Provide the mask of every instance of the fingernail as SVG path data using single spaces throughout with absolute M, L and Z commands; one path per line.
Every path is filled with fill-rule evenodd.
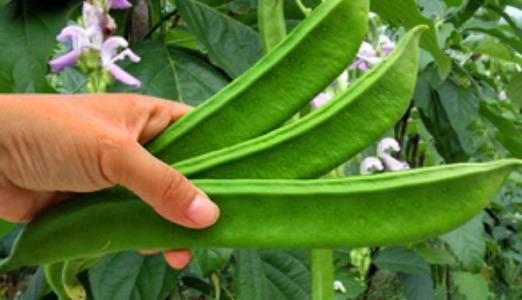
M 219 210 L 218 206 L 205 196 L 201 195 L 197 195 L 192 202 L 186 212 L 187 217 L 192 221 L 197 224 L 201 226 L 209 226 L 213 224 L 217 221 L 219 214 Z

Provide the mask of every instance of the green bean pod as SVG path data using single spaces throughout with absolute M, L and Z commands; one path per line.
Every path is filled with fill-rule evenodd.
M 258 0 L 258 24 L 259 32 L 263 47 L 264 52 L 268 52 L 282 40 L 284 39 L 287 34 L 284 13 L 284 0 Z
M 242 178 L 285 178 L 289 179 L 302 178 L 316 178 L 330 171 L 350 158 L 379 138 L 397 122 L 408 108 L 416 81 L 419 39 L 425 26 L 420 26 L 408 32 L 387 59 L 360 78 L 345 91 L 317 110 L 299 120 L 259 137 L 222 149 L 176 163 L 174 167 L 190 178 L 217 179 Z
M 444 233 L 468 221 L 492 200 L 506 178 L 514 168 L 522 166 L 522 160 L 502 160 L 483 164 L 459 164 L 368 176 L 360 176 L 337 179 L 302 180 L 194 180 L 195 184 L 212 198 L 221 208 L 221 217 L 214 226 L 201 230 L 192 230 L 173 224 L 159 216 L 148 206 L 130 193 L 108 193 L 88 194 L 73 200 L 64 202 L 46 211 L 27 226 L 18 238 L 9 257 L 0 262 L 0 272 L 22 266 L 58 262 L 77 258 L 90 257 L 131 249 L 147 249 L 156 250 L 204 247 L 251 248 L 324 248 L 369 246 L 399 244 L 418 241 Z
M 337 77 L 354 58 L 367 30 L 369 0 L 328 0 L 318 6 L 309 17 L 303 21 L 280 43 L 247 71 L 197 109 L 191 112 L 171 126 L 147 146 L 148 150 L 161 159 L 170 163 L 215 150 L 258 136 L 280 126 Z

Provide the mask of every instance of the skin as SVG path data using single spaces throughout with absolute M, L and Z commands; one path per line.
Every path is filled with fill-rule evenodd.
M 219 208 L 188 180 L 176 170 L 152 156 L 141 146 L 192 109 L 184 104 L 139 95 L 123 94 L 95 95 L 0 95 L 0 122 L 2 126 L 0 133 L 0 218 L 19 223 L 28 222 L 45 209 L 70 197 L 73 193 L 97 191 L 117 185 L 122 185 L 137 195 L 165 219 L 188 228 L 205 228 L 215 223 L 219 215 Z M 189 250 L 164 251 L 165 260 L 174 268 L 182 268 L 188 264 L 191 254 Z M 153 252 L 141 251 L 146 255 Z

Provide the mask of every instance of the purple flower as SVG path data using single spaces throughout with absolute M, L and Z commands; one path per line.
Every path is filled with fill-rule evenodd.
M 310 103 L 310 105 L 314 108 L 319 108 L 325 104 L 332 99 L 332 96 L 328 93 L 323 92 L 316 96 Z
M 123 70 L 115 63 L 116 61 L 123 60 L 128 57 L 132 61 L 137 63 L 142 59 L 128 48 L 128 42 L 124 38 L 120 37 L 111 37 L 104 42 L 101 48 L 101 61 L 102 67 L 109 71 L 117 80 L 122 82 L 125 84 L 139 88 L 141 87 L 141 83 L 139 80 Z M 120 48 L 126 48 L 119 53 L 116 52 Z
M 72 50 L 65 54 L 50 61 L 49 64 L 54 72 L 61 72 L 67 67 L 71 67 L 75 65 L 79 57 L 83 52 L 84 49 L 92 48 L 95 49 L 100 47 L 96 44 L 101 42 L 99 35 L 102 35 L 96 30 L 96 26 L 86 29 L 76 25 L 70 25 L 63 29 L 57 37 L 57 40 L 62 43 L 72 42 Z
M 74 66 L 77 62 L 79 56 L 82 54 L 83 50 L 81 49 L 75 49 L 65 54 L 53 59 L 49 62 L 50 67 L 51 67 L 54 72 L 62 72 L 65 68 Z
M 133 6 L 132 5 L 132 4 L 127 0 L 109 0 L 112 9 L 127 9 Z
M 379 38 L 379 45 L 378 47 L 381 51 L 381 55 L 378 55 L 378 51 L 370 44 L 366 42 L 363 42 L 359 50 L 357 55 L 357 59 L 351 66 L 352 69 L 358 69 L 363 72 L 367 72 L 372 67 L 380 63 L 386 56 L 392 52 L 395 47 L 395 43 L 393 43 L 386 35 L 381 35 Z

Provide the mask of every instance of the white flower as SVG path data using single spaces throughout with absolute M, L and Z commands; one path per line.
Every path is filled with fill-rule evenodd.
M 346 289 L 344 285 L 341 281 L 337 280 L 335 280 L 333 284 L 333 286 L 334 290 L 339 291 L 342 293 L 346 293 Z
M 395 153 L 400 151 L 400 146 L 396 139 L 390 138 L 384 138 L 378 143 L 377 148 L 377 154 L 378 158 L 374 157 L 368 157 L 364 159 L 360 166 L 360 175 L 366 175 L 371 174 L 376 171 L 382 171 L 385 169 L 391 172 L 395 172 L 410 169 L 408 163 L 399 160 L 393 157 L 390 153 Z
M 360 174 L 363 175 L 368 175 L 373 173 L 376 171 L 383 171 L 384 169 L 383 163 L 378 158 L 370 156 L 364 159 L 360 166 Z
M 378 156 L 385 155 L 383 154 L 395 153 L 400 151 L 400 146 L 398 142 L 398 141 L 393 138 L 383 138 L 378 144 L 377 148 L 377 152 Z
M 403 162 L 401 161 L 396 159 L 389 154 L 384 154 L 379 157 L 381 159 L 385 166 L 388 171 L 394 172 L 406 170 L 410 168 L 408 164 L 409 163 Z
M 501 101 L 506 101 L 508 99 L 506 91 L 501 91 L 498 95 L 498 99 Z

